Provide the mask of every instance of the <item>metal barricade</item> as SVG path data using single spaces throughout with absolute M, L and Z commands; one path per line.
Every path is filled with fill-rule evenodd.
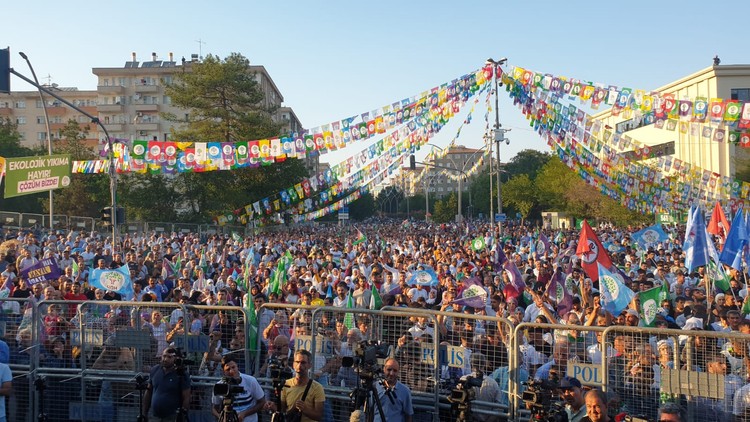
M 0 211 L 0 223 L 3 227 L 8 228 L 18 229 L 22 227 L 22 216 L 20 213 L 4 211 Z
M 21 227 L 26 228 L 41 228 L 45 226 L 43 226 L 44 220 L 44 215 L 40 214 L 35 214 L 25 213 L 21 215 Z
M 748 366 L 747 359 L 750 336 L 737 332 L 707 331 L 700 329 L 685 329 L 681 330 L 639 327 L 611 326 L 605 331 L 603 341 L 617 349 L 616 356 L 610 360 L 610 367 L 618 372 L 619 383 L 606 385 L 612 401 L 619 403 L 629 414 L 656 420 L 658 408 L 667 403 L 673 403 L 682 407 L 687 413 L 687 420 L 696 421 L 732 420 L 735 392 L 745 385 L 748 378 Z M 738 403 L 740 413 L 744 412 L 744 398 L 739 396 L 742 401 Z
M 95 229 L 95 224 L 93 218 L 89 217 L 69 216 L 69 229 L 77 231 L 90 231 Z
M 4 337 L 9 349 L 9 365 L 13 379 L 12 383 L 13 393 L 6 402 L 9 420 L 24 421 L 31 421 L 36 419 L 33 413 L 34 403 L 32 399 L 34 390 L 34 377 L 33 370 L 37 367 L 39 356 L 39 350 L 35 346 L 38 342 L 37 332 L 39 323 L 36 303 L 25 299 L 2 298 L 0 302 L 0 309 L 2 313 L 0 317 L 0 326 L 3 330 Z
M 126 223 L 119 226 L 122 233 L 127 233 L 133 235 L 140 235 L 145 233 L 145 223 L 137 221 L 127 221 Z

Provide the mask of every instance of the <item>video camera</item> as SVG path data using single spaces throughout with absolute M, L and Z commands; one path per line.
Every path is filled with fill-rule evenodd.
M 222 396 L 226 398 L 232 398 L 236 395 L 244 392 L 244 388 L 240 384 L 240 380 L 234 379 L 235 378 L 222 377 L 220 381 L 215 384 L 213 388 L 213 394 L 216 396 Z
M 279 382 L 283 383 L 287 380 L 293 377 L 292 369 L 282 363 L 283 362 L 277 357 L 273 356 L 268 359 L 268 365 L 270 376 L 274 382 L 274 383 Z
M 196 363 L 193 361 L 185 358 L 185 355 L 180 348 L 177 347 L 174 361 L 175 369 L 178 373 L 183 374 L 185 373 L 187 366 L 193 365 Z
M 382 372 L 379 359 L 384 359 L 390 356 L 391 352 L 391 346 L 387 344 L 382 344 L 375 341 L 363 341 L 358 343 L 354 351 L 354 357 L 342 357 L 342 367 L 356 367 L 357 374 L 362 378 L 372 379 Z
M 478 374 L 475 376 L 468 376 L 461 379 L 451 391 L 448 401 L 454 404 L 465 404 L 475 399 L 475 392 L 474 387 L 481 388 L 484 378 L 482 374 Z
M 527 387 L 522 394 L 522 399 L 532 415 L 532 420 L 556 422 L 567 422 L 568 419 L 564 404 L 555 393 L 559 388 L 558 382 L 546 380 L 538 380 L 534 379 L 524 383 Z

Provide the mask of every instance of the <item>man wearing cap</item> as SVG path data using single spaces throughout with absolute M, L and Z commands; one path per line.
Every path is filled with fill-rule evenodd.
M 578 422 L 588 415 L 587 414 L 582 386 L 579 380 L 573 377 L 566 376 L 562 378 L 559 386 L 562 399 L 567 403 L 565 407 L 569 422 Z

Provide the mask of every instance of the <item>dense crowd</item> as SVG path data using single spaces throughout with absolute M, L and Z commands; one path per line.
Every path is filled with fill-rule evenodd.
M 268 357 L 277 357 L 290 368 L 295 339 L 315 332 L 329 337 L 333 348 L 330 356 L 316 356 L 311 373 L 323 384 L 356 387 L 356 373 L 340 364 L 364 340 L 381 340 L 392 345 L 401 365 L 401 380 L 414 391 L 428 392 L 435 388 L 451 389 L 464 377 L 479 373 L 484 379 L 478 400 L 508 405 L 511 327 L 524 323 L 563 324 L 567 329 L 532 327 L 521 331 L 518 379 L 556 380 L 573 421 L 586 415 L 581 380 L 566 377 L 568 362 L 599 364 L 605 358 L 609 360 L 608 398 L 609 414 L 627 413 L 656 419 L 656 409 L 668 402 L 684 406 L 683 396 L 663 393 L 660 382 L 666 370 L 681 369 L 724 375 L 724 398 L 698 398 L 696 420 L 710 420 L 744 413 L 750 405 L 750 341 L 713 339 L 694 334 L 680 337 L 621 333 L 602 351 L 600 332 L 585 327 L 644 326 L 637 298 L 616 316 L 605 310 L 600 301 L 600 285 L 580 266 L 580 257 L 570 253 L 579 239 L 579 231 L 506 225 L 500 235 L 496 227 L 480 223 L 442 224 L 409 221 L 373 220 L 356 226 L 315 226 L 246 236 L 164 233 L 126 234 L 116 246 L 108 236 L 97 232 L 6 230 L 0 252 L 0 296 L 42 303 L 40 364 L 52 367 L 79 367 L 83 358 L 94 369 L 148 370 L 183 333 L 209 334 L 209 350 L 197 357 L 196 374 L 219 376 L 221 357 L 236 350 L 241 369 L 258 377 L 268 377 Z M 702 267 L 691 270 L 685 267 L 684 228 L 669 226 L 670 239 L 640 248 L 631 236 L 637 228 L 618 228 L 603 224 L 595 230 L 629 289 L 640 293 L 663 285 L 666 293 L 658 305 L 653 327 L 750 333 L 750 322 L 742 306 L 748 300 L 747 273 L 727 267 L 730 289 L 718 292 Z M 29 364 L 32 329 L 23 301 L 3 301 L 3 320 L 8 322 L 4 343 L 0 343 L 0 361 L 13 364 Z M 373 328 L 372 316 L 362 314 L 347 322 L 345 313 L 325 312 L 320 321 L 311 321 L 311 311 L 320 306 L 370 308 L 376 300 L 386 306 L 413 308 L 415 316 Z M 181 309 L 162 305 L 169 302 L 190 305 L 243 307 L 256 313 L 262 366 L 258 369 L 244 360 L 249 331 L 240 310 L 207 311 L 194 308 L 186 316 Z M 437 338 L 446 346 L 465 350 L 464 366 L 444 365 L 440 381 L 433 378 L 429 366 L 420 359 L 421 347 Z M 133 298 L 89 286 L 88 278 L 94 268 L 117 268 L 128 267 L 134 288 Z M 149 334 L 153 348 L 137 369 L 132 350 L 115 345 L 117 328 L 138 326 Z M 45 258 L 54 258 L 63 274 L 57 279 L 31 285 L 19 275 L 26 268 Z M 103 346 L 87 351 L 71 344 L 71 331 L 81 323 L 107 332 Z M 564 288 L 573 298 L 563 313 L 549 286 L 556 271 L 564 271 Z M 465 306 L 461 300 L 469 279 L 478 280 L 484 291 L 484 306 Z M 512 274 L 497 266 L 498 247 L 522 274 L 524 289 L 513 288 Z M 414 283 L 414 272 L 426 268 L 435 271 L 434 283 Z M 110 305 L 68 306 L 65 301 L 111 301 Z M 540 234 L 551 240 L 551 247 L 541 253 L 537 245 Z M 130 301 L 154 303 L 135 312 L 126 305 Z M 440 311 L 434 319 L 416 310 Z M 495 420 L 488 416 L 475 415 L 476 420 Z M 306 305 L 285 308 L 283 304 Z

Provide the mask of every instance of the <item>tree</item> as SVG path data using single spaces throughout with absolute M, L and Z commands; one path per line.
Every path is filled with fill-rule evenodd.
M 121 176 L 118 203 L 126 208 L 128 220 L 155 221 L 173 221 L 177 220 L 176 206 L 180 198 L 173 186 L 172 178 L 159 174 L 145 173 L 147 174 L 130 174 Z
M 5 119 L 0 119 L 0 156 L 8 158 L 33 156 L 42 154 L 46 155 L 46 151 L 42 153 L 41 149 L 35 150 L 21 146 L 21 136 L 17 129 L 17 124 L 9 119 Z M 43 210 L 41 201 L 48 196 L 46 192 L 9 198 L 3 198 L 1 211 L 37 213 L 41 213 Z M 4 195 L 6 179 L 4 177 L 0 185 L 0 195 Z
M 451 194 L 435 202 L 435 207 L 433 215 L 433 221 L 440 223 L 445 223 L 454 221 L 457 214 L 457 209 L 458 205 L 457 196 L 455 193 L 451 193 Z
M 523 174 L 528 175 L 531 180 L 536 179 L 538 173 L 550 159 L 552 156 L 548 153 L 538 151 L 531 149 L 527 149 L 521 151 L 503 166 L 503 170 L 507 172 L 512 176 Z
M 512 206 L 522 216 L 522 220 L 529 218 L 531 211 L 537 203 L 534 184 L 528 175 L 522 174 L 512 178 L 502 186 L 502 198 L 504 202 Z
M 348 205 L 350 218 L 361 221 L 375 215 L 376 206 L 375 199 L 371 193 L 368 192 L 361 195 L 360 198 Z
M 57 190 L 53 196 L 54 204 L 54 213 L 76 216 L 98 217 L 101 208 L 110 204 L 110 191 L 108 174 L 77 174 L 73 173 L 71 177 L 71 184 L 66 188 Z M 55 154 L 69 154 L 72 160 L 89 160 L 97 158 L 95 152 L 82 143 L 87 137 L 89 126 L 82 127 L 75 121 L 70 119 L 60 131 L 61 139 L 55 147 Z M 49 209 L 48 201 L 44 201 L 45 210 Z
M 566 193 L 576 181 L 581 179 L 572 171 L 557 157 L 552 157 L 540 170 L 535 180 L 535 185 L 541 210 L 539 211 L 563 211 L 567 210 L 567 200 Z
M 279 136 L 281 125 L 274 122 L 272 118 L 273 109 L 263 107 L 263 94 L 253 74 L 249 69 L 249 61 L 241 54 L 233 53 L 223 60 L 210 54 L 203 62 L 192 64 L 189 71 L 179 75 L 166 91 L 175 106 L 185 109 L 187 118 L 164 114 L 166 119 L 185 123 L 184 127 L 174 132 L 174 136 L 184 142 L 200 142 L 217 141 L 234 142 L 240 140 L 271 138 Z M 217 171 L 202 173 L 183 173 L 176 176 L 175 187 L 182 197 L 181 201 L 189 211 L 185 218 L 203 220 L 207 214 L 213 216 L 241 208 L 249 203 L 271 196 L 301 181 L 308 173 L 301 160 L 288 159 L 284 162 L 257 168 L 244 168 L 231 171 Z

